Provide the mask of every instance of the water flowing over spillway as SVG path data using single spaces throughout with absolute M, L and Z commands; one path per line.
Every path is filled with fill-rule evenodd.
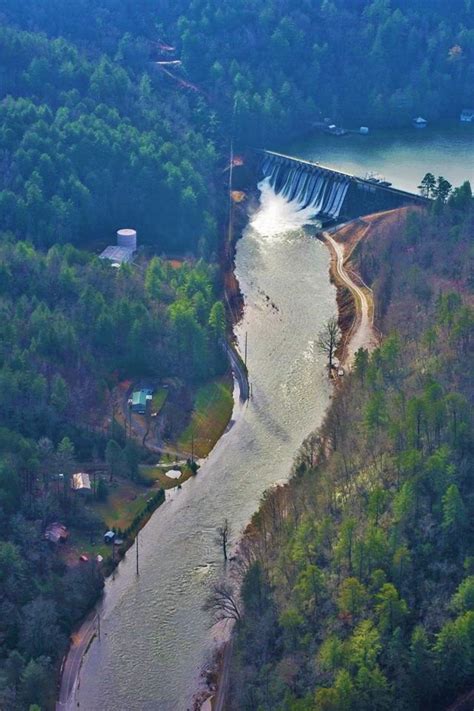
M 333 174 L 317 167 L 284 160 L 274 155 L 265 155 L 262 164 L 263 175 L 268 179 L 273 190 L 294 205 L 295 209 L 307 211 L 313 217 L 321 217 L 335 219 L 339 217 L 350 183 L 349 177 Z
M 265 182 L 261 184 L 261 202 L 237 247 L 236 270 L 245 299 L 245 317 L 235 330 L 241 348 L 248 332 L 248 366 L 254 396 L 246 406 L 236 406 L 232 425 L 200 468 L 198 475 L 172 494 L 171 499 L 158 509 L 140 534 L 140 576 L 136 577 L 133 549 L 119 566 L 114 579 L 108 579 L 101 611 L 101 640 L 94 641 L 84 660 L 79 690 L 69 707 L 73 711 L 79 701 L 81 711 L 186 711 L 213 644 L 209 616 L 201 609 L 211 585 L 223 573 L 222 554 L 215 542 L 217 528 L 228 518 L 236 539 L 258 507 L 264 490 L 289 476 L 295 455 L 304 439 L 321 421 L 331 395 L 323 357 L 315 347 L 318 331 L 336 311 L 335 290 L 328 279 L 329 255 L 325 246 L 307 235 L 301 228 L 308 218 Z

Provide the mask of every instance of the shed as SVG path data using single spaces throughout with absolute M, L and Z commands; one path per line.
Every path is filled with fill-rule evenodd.
M 132 397 L 132 401 L 131 406 L 132 412 L 140 414 L 145 414 L 146 410 L 147 402 L 147 392 L 144 390 L 138 390 L 133 392 Z
M 79 472 L 72 475 L 71 484 L 71 488 L 75 491 L 86 493 L 91 493 L 91 486 L 90 477 L 88 473 Z
M 69 536 L 69 532 L 66 527 L 66 526 L 58 522 L 52 522 L 46 529 L 44 536 L 45 539 L 51 542 L 56 544 L 65 542 Z
M 98 257 L 103 260 L 108 260 L 112 262 L 112 266 L 119 266 L 123 263 L 127 263 L 131 261 L 134 254 L 134 249 L 123 246 L 108 246 Z
M 104 542 L 110 544 L 111 542 L 112 544 L 114 540 L 116 535 L 114 531 L 108 530 L 104 535 Z

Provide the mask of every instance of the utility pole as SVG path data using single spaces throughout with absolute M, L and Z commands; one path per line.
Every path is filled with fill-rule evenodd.
M 100 616 L 100 612 L 98 612 L 97 617 L 97 624 L 98 638 L 99 643 L 101 639 L 101 631 Z
M 244 363 L 247 368 L 247 360 L 248 342 L 248 333 L 246 330 L 245 335 L 244 356 Z
M 136 541 L 136 575 L 139 576 L 139 534 L 137 530 Z

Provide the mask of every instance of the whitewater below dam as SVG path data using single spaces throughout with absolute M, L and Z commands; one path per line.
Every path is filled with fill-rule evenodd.
M 78 690 L 68 706 L 88 711 L 183 711 L 190 707 L 203 665 L 208 661 L 214 640 L 208 615 L 201 610 L 210 586 L 223 572 L 221 553 L 215 542 L 217 528 L 228 518 L 236 539 L 257 508 L 264 490 L 289 476 L 293 460 L 304 438 L 321 422 L 331 394 L 323 357 L 315 348 L 316 337 L 325 321 L 336 313 L 335 288 L 328 282 L 329 254 L 325 246 L 301 230 L 310 213 L 288 203 L 282 195 L 276 195 L 267 182 L 262 187 L 262 200 L 237 246 L 236 271 L 245 299 L 245 315 L 235 332 L 242 353 L 246 331 L 248 339 L 248 365 L 254 397 L 245 405 L 236 405 L 231 426 L 203 464 L 198 474 L 161 506 L 140 534 L 140 577 L 135 575 L 135 556 L 132 548 L 107 584 L 101 608 L 101 641 L 95 639 L 85 657 Z

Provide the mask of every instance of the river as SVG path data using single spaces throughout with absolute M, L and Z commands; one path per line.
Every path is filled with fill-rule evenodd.
M 77 700 L 86 711 L 184 711 L 189 705 L 201 667 L 212 644 L 208 616 L 201 610 L 210 582 L 222 573 L 221 553 L 215 542 L 216 529 L 228 517 L 236 538 L 254 512 L 265 489 L 288 476 L 295 455 L 303 439 L 321 420 L 331 395 L 322 357 L 314 348 L 314 340 L 323 323 L 336 312 L 335 291 L 328 281 L 329 254 L 323 245 L 301 232 L 302 215 L 295 214 L 285 201 L 266 188 L 262 204 L 237 247 L 236 270 L 245 299 L 245 317 L 236 330 L 241 352 L 245 331 L 248 335 L 248 364 L 254 397 L 246 406 L 236 405 L 233 424 L 201 467 L 199 473 L 159 509 L 140 534 L 140 576 L 136 578 L 133 548 L 119 567 L 114 580 L 108 580 L 101 612 L 101 641 L 94 641 L 84 661 Z
M 314 348 L 314 340 L 323 323 L 336 312 L 335 291 L 328 281 L 329 254 L 323 245 L 307 236 L 300 227 L 305 220 L 265 185 L 260 204 L 237 247 L 236 270 L 245 299 L 245 315 L 235 332 L 242 352 L 245 331 L 248 335 L 248 364 L 254 397 L 247 405 L 236 405 L 231 426 L 207 459 L 197 475 L 160 508 L 140 534 L 141 575 L 136 577 L 133 548 L 119 567 L 113 579 L 108 579 L 101 608 L 102 641 L 95 640 L 85 658 L 79 690 L 69 706 L 87 711 L 186 711 L 203 665 L 209 656 L 213 637 L 206 614 L 201 609 L 211 582 L 223 572 L 215 536 L 216 529 L 228 517 L 236 538 L 248 522 L 266 488 L 288 476 L 295 455 L 304 437 L 320 423 L 331 396 L 322 358 Z M 474 125 L 442 131 L 435 129 L 336 138 L 319 134 L 285 148 L 285 152 L 320 161 L 358 175 L 372 169 L 384 174 L 397 187 L 414 190 L 426 171 L 441 174 L 455 184 L 474 177 Z

